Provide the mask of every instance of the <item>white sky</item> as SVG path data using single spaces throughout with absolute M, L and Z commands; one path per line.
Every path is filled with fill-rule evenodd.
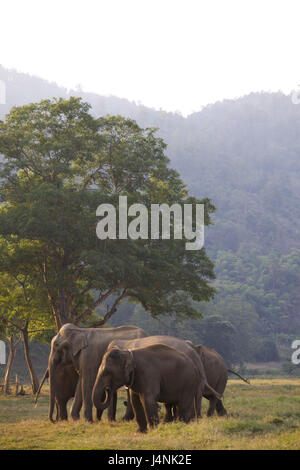
M 274 91 L 281 90 L 287 93 L 300 87 L 300 0 L 277 0 L 94 0 L 2 0 L 0 4 L 0 62 L 3 66 L 38 76 L 70 88 L 80 84 L 84 91 L 91 91 L 105 95 L 114 95 L 141 102 L 145 105 L 170 111 L 180 110 L 184 115 L 198 110 L 204 105 L 221 99 L 237 97 L 253 91 Z

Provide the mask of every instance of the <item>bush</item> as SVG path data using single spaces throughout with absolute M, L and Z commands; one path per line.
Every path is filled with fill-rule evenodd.
M 280 360 L 278 350 L 276 345 L 274 341 L 268 339 L 266 340 L 261 340 L 261 341 L 257 346 L 257 347 L 256 351 L 254 355 L 256 362 L 265 362 L 276 361 L 276 362 Z

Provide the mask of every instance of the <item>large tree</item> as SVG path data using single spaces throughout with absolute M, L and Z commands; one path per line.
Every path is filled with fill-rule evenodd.
M 167 166 L 169 161 L 165 154 L 166 146 L 155 134 L 155 129 L 141 129 L 135 121 L 117 116 L 94 118 L 89 111 L 89 105 L 76 98 L 68 100 L 44 100 L 39 103 L 13 108 L 0 125 L 0 152 L 4 157 L 1 172 L 0 244 L 9 243 L 15 246 L 9 261 L 9 267 L 0 266 L 0 270 L 9 270 L 18 275 L 26 275 L 30 282 L 42 295 L 46 294 L 57 329 L 66 322 L 104 324 L 116 310 L 118 304 L 125 298 L 140 302 L 153 316 L 166 314 L 195 317 L 199 314 L 193 301 L 210 300 L 215 292 L 209 281 L 214 278 L 213 265 L 204 250 L 185 251 L 185 240 L 111 239 L 101 240 L 96 237 L 96 209 L 102 203 L 109 203 L 118 208 L 119 196 L 127 196 L 128 204 L 143 203 L 148 209 L 152 203 L 166 204 L 205 203 L 205 225 L 210 223 L 209 214 L 215 210 L 209 199 L 199 201 L 189 195 L 177 172 Z M 94 309 L 104 303 L 109 306 L 103 317 L 95 323 Z

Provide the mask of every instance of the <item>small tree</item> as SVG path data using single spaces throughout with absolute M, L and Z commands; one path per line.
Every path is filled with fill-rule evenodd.
M 7 341 L 9 348 L 9 352 L 5 370 L 3 388 L 3 394 L 7 396 L 10 392 L 10 381 L 12 370 L 13 365 L 16 355 L 18 343 L 19 343 L 21 339 L 18 330 L 17 330 L 11 326 L 5 326 L 1 323 L 1 338 Z
M 16 337 L 18 342 L 22 339 L 24 347 L 24 352 L 27 365 L 31 380 L 33 394 L 38 390 L 39 381 L 34 369 L 30 354 L 29 338 L 38 331 L 48 329 L 54 326 L 51 322 L 51 318 L 46 300 L 42 303 L 42 298 L 28 281 L 26 278 L 14 277 L 8 274 L 4 274 L 0 276 L 0 322 L 8 340 L 10 347 L 10 352 L 6 372 L 7 382 L 8 384 L 12 366 L 16 352 Z

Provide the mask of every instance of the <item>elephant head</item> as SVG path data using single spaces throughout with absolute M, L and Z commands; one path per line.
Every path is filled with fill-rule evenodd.
M 58 334 L 52 339 L 51 346 L 51 350 L 49 358 L 48 370 L 49 372 L 50 394 L 50 398 L 49 417 L 52 422 L 54 420 L 52 419 L 55 401 L 56 387 L 55 378 L 57 374 L 62 368 L 71 366 L 73 366 L 76 371 L 78 368 L 78 355 L 80 351 L 88 345 L 86 335 L 86 333 L 79 328 L 72 324 L 65 324 L 60 330 Z
M 129 350 L 124 350 L 114 347 L 107 351 L 103 357 L 92 392 L 92 399 L 94 404 L 97 409 L 104 409 L 109 406 L 112 394 L 119 388 L 124 385 L 128 386 L 132 385 L 134 377 L 134 361 L 132 352 Z

